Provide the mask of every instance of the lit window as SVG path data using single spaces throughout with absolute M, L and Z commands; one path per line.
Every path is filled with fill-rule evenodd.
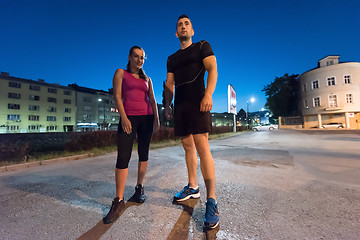
M 329 106 L 330 108 L 334 108 L 338 106 L 337 101 L 337 95 L 329 95 Z

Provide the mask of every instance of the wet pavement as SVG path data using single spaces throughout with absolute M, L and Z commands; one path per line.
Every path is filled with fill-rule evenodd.
M 239 133 L 231 137 L 210 141 L 216 168 L 216 190 L 220 213 L 220 226 L 213 230 L 203 229 L 203 219 L 205 211 L 205 189 L 199 168 L 198 178 L 201 194 L 200 199 L 187 201 L 182 204 L 172 204 L 172 196 L 187 184 L 184 154 L 181 146 L 152 150 L 144 187 L 147 199 L 143 205 L 127 201 L 125 209 L 118 220 L 114 224 L 104 225 L 101 219 L 107 214 L 115 193 L 114 174 L 115 154 L 22 169 L 16 171 L 0 173 L 0 239 L 208 239 L 360 239 L 360 134 L 356 131 L 339 132 L 335 131 L 307 131 L 277 130 Z M 128 200 L 133 194 L 137 175 L 137 153 L 133 152 L 124 198 Z

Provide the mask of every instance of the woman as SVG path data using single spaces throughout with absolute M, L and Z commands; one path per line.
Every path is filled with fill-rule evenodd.
M 115 172 L 116 192 L 116 196 L 112 203 L 111 209 L 105 218 L 103 219 L 105 224 L 112 223 L 117 220 L 120 215 L 121 210 L 125 207 L 123 196 L 128 172 L 128 166 L 131 156 L 132 148 L 134 140 L 137 136 L 138 142 L 138 151 L 139 159 L 137 184 L 135 188 L 135 193 L 131 199 L 142 204 L 146 197 L 144 193 L 143 185 L 143 181 L 147 167 L 148 161 L 149 146 L 153 130 L 158 130 L 159 126 L 159 120 L 157 108 L 151 80 L 145 73 L 142 68 L 145 57 L 145 53 L 143 49 L 137 46 L 133 46 L 130 51 L 128 58 L 127 70 L 117 69 L 113 78 L 113 87 L 115 103 L 120 115 L 120 121 L 118 129 L 118 154 Z

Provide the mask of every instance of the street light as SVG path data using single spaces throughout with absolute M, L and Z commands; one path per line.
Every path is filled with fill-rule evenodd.
M 248 122 L 249 107 L 249 101 L 247 101 L 247 106 L 246 119 L 247 129 L 249 129 L 249 122 L 248 124 L 249 120 Z M 255 100 L 255 98 L 251 98 L 250 101 L 252 104 Z

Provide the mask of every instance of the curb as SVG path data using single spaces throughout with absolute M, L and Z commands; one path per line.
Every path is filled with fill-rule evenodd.
M 91 157 L 95 157 L 93 153 L 87 153 L 89 154 L 84 154 L 66 157 L 57 158 L 48 160 L 44 160 L 27 163 L 24 163 L 6 166 L 0 167 L 0 172 L 5 172 L 14 171 L 26 168 L 34 167 L 35 166 L 48 165 L 50 164 L 63 162 L 77 160 L 83 159 Z

